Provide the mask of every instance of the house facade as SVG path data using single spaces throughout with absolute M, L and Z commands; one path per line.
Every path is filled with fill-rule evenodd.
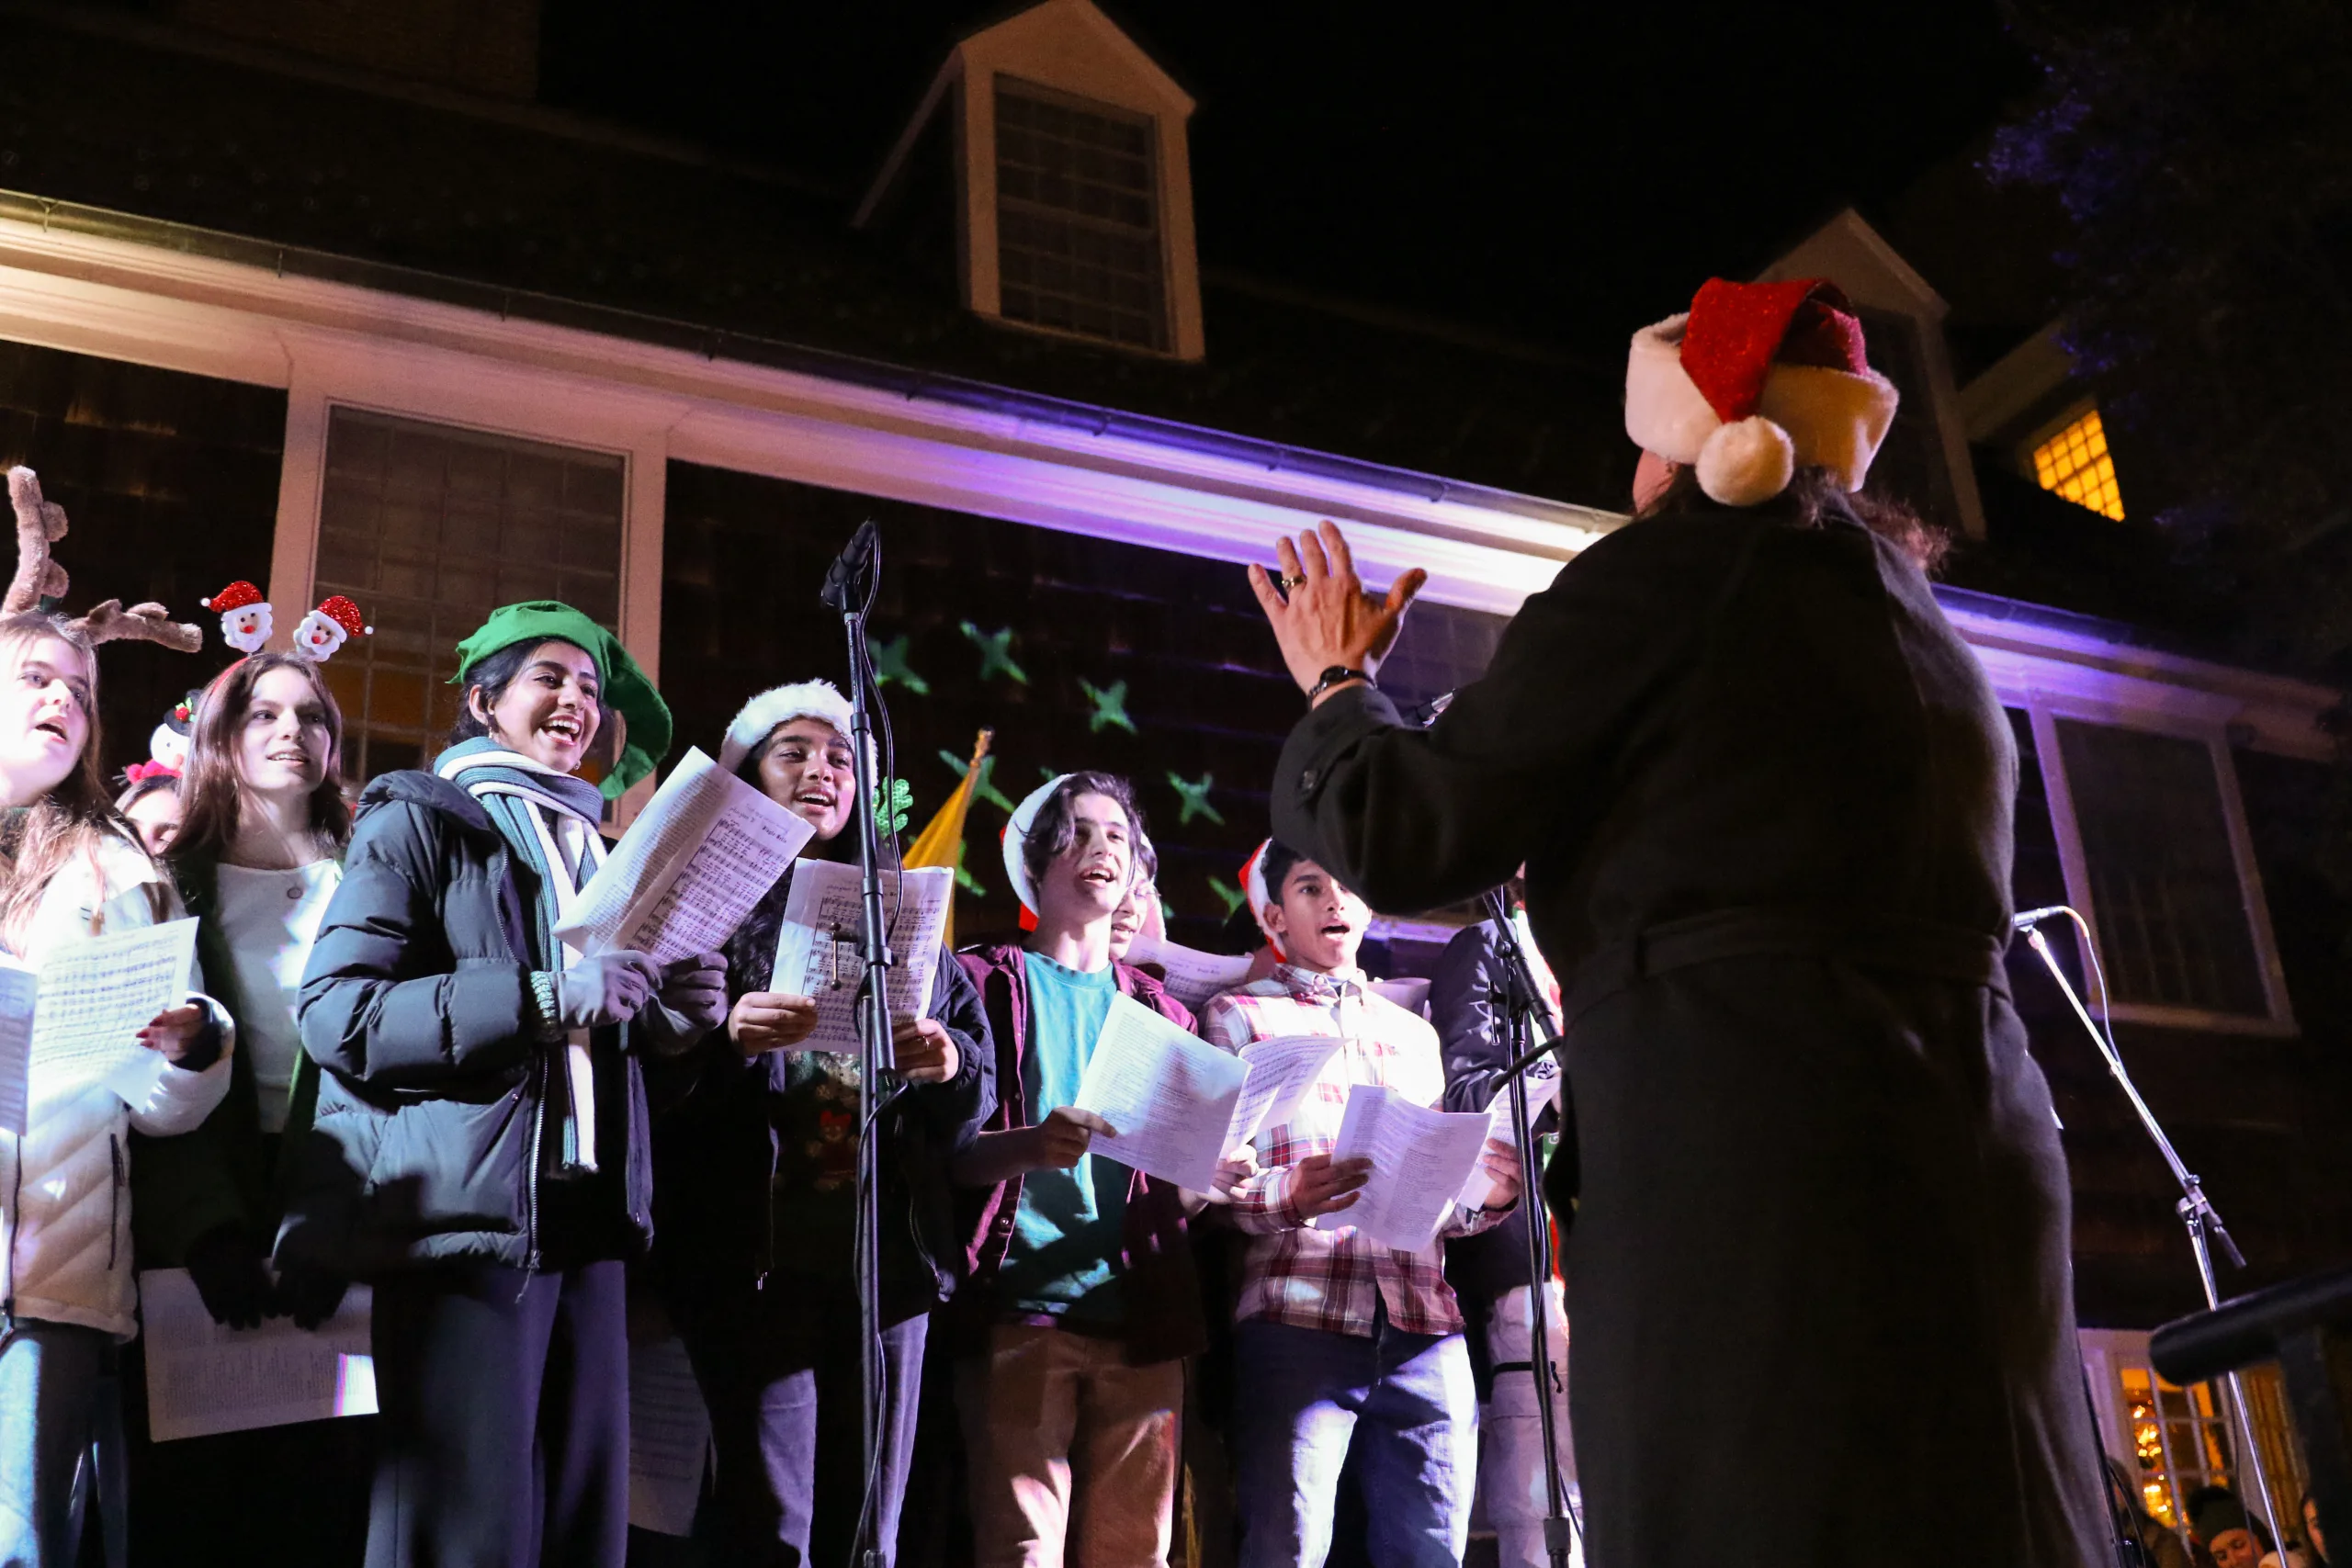
M 985 728 L 1001 796 L 1080 764 L 1127 771 L 1141 785 L 1179 934 L 1204 942 L 1228 913 L 1296 699 L 1242 577 L 1283 535 L 1338 519 L 1372 581 L 1419 565 L 1431 578 L 1385 681 L 1409 704 L 1476 678 L 1518 604 L 1625 516 L 1614 367 L 1204 269 L 1195 251 L 1185 90 L 1087 0 L 1050 0 L 953 41 L 863 188 L 828 195 L 533 108 L 513 77 L 514 7 L 484 7 L 504 51 L 458 75 L 329 31 L 288 40 L 224 0 L 157 24 L 43 17 L 25 28 L 54 69 L 16 87 L 0 190 L 0 459 L 33 466 L 69 512 L 73 600 L 154 598 L 213 630 L 197 601 L 240 577 L 262 585 L 285 629 L 329 592 L 350 594 L 375 627 L 329 666 L 349 721 L 354 780 L 428 759 L 452 715 L 453 643 L 497 603 L 560 596 L 614 626 L 672 701 L 683 739 L 712 750 L 736 705 L 762 685 L 842 671 L 842 631 L 815 598 L 825 565 L 861 520 L 880 524 L 884 568 L 872 638 L 917 821 L 953 787 Z M 2063 383 L 1953 382 L 1934 288 L 1851 212 L 1792 247 L 1767 276 L 1833 275 L 1865 310 L 1873 351 L 1905 392 L 1883 478 L 1967 542 L 1944 604 L 2008 705 L 2021 756 L 2017 903 L 2074 906 L 2094 924 L 2122 1050 L 2249 1258 L 2225 1293 L 2339 1262 L 2352 1247 L 2351 997 L 2337 976 L 2351 919 L 2324 872 L 2334 780 L 2333 689 L 2184 653 L 2132 624 L 2002 592 L 2007 488 L 1984 479 L 1989 448 L 2071 451 L 2084 528 L 2120 514 L 2131 476 L 2098 468 Z M 2170 1390 L 2146 1367 L 2146 1330 L 2200 1303 L 2168 1179 L 2055 986 L 2020 947 L 2012 976 L 2066 1128 L 2085 1349 L 2108 1448 L 2139 1468 L 2164 1518 L 2187 1487 L 2241 1469 L 2209 1390 Z M 196 660 L 143 646 L 109 650 L 104 702 L 113 766 L 134 760 L 160 713 L 230 658 L 213 636 Z M 2275 1389 L 2257 1379 L 2256 1409 L 2284 1514 L 2301 1462 Z M 959 928 L 1009 927 L 1013 904 L 989 853 L 973 854 Z M 1446 931 L 1442 914 L 1391 920 L 1391 953 L 1408 972 Z M 982 805 L 969 837 L 986 847 L 1001 815 Z

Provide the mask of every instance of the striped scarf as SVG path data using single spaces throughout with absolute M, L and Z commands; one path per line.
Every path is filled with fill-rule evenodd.
M 556 773 L 482 736 L 453 746 L 435 759 L 435 773 L 465 791 L 482 807 L 514 853 L 536 873 L 540 893 L 535 906 L 533 968 L 565 969 L 580 955 L 567 945 L 560 948 L 554 932 L 605 856 L 603 841 L 596 829 L 604 802 L 598 787 L 572 775 Z M 558 1169 L 567 1173 L 594 1171 L 597 1167 L 594 1077 L 588 1031 L 571 1031 L 560 1075 L 564 1117 Z M 570 855 L 564 852 L 561 838 L 569 838 L 577 848 Z

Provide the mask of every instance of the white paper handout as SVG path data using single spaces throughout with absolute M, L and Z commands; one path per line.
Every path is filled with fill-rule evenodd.
M 1100 1114 L 1116 1130 L 1116 1136 L 1095 1143 L 1094 1152 L 1157 1178 L 1202 1192 L 1211 1190 L 1217 1164 L 1228 1147 L 1227 1134 L 1250 1070 L 1245 1061 L 1201 1039 L 1123 994 L 1114 998 L 1072 1105 Z
M 51 952 L 35 972 L 12 962 L 0 976 L 0 1127 L 23 1134 L 28 1101 L 102 1084 L 132 1105 L 145 1101 L 166 1064 L 163 1055 L 141 1045 L 136 1034 L 160 1013 L 181 1004 L 193 989 L 196 920 L 185 919 L 65 944 Z
M 376 1414 L 377 1400 L 370 1345 L 371 1293 L 366 1285 L 350 1286 L 334 1315 L 313 1331 L 301 1330 L 287 1318 L 267 1318 L 255 1329 L 231 1329 L 213 1322 L 187 1270 L 176 1269 L 141 1272 L 140 1289 L 146 1352 L 149 1416 L 153 1439 L 160 1441 L 332 1417 Z
M 1544 1111 L 1557 1103 L 1562 1080 L 1557 1067 L 1547 1056 L 1523 1071 L 1522 1079 L 1526 1088 L 1527 1112 L 1531 1126 L 1539 1120 Z M 1516 1133 L 1507 1084 L 1498 1088 L 1487 1106 L 1488 1137 L 1507 1146 L 1516 1147 Z M 1472 1208 L 1490 1205 L 1495 1196 L 1494 1183 L 1481 1166 L 1475 1165 L 1456 1201 Z
M 1488 1133 L 1489 1118 L 1486 1112 L 1447 1112 L 1416 1105 L 1385 1086 L 1352 1085 L 1331 1159 L 1367 1158 L 1372 1171 L 1354 1205 L 1317 1217 L 1311 1224 L 1317 1229 L 1359 1228 L 1379 1245 L 1413 1251 L 1429 1245 L 1471 1177 Z
M 813 826 L 715 763 L 698 749 L 690 749 L 590 879 L 555 934 L 584 955 L 619 948 L 645 953 L 660 964 L 718 949 L 813 836 Z
M 629 1476 L 628 1523 L 638 1529 L 682 1538 L 691 1533 L 709 1457 L 711 1428 L 708 1415 L 682 1340 L 673 1335 L 662 1340 L 631 1344 L 628 1350 L 629 1418 Z
M 816 1028 L 793 1049 L 855 1055 L 860 1052 L 855 1001 L 864 978 L 862 872 L 856 864 L 810 861 L 795 867 L 768 990 L 813 998 L 819 1006 Z M 889 1011 L 894 1022 L 922 1017 L 928 1009 L 954 886 L 952 868 L 926 867 L 883 874 L 883 902 L 891 918 L 888 936 L 894 964 L 889 976 Z
M 1264 1132 L 1282 1126 L 1293 1117 L 1304 1096 L 1345 1042 L 1336 1034 L 1270 1037 L 1253 1041 L 1240 1047 L 1238 1057 L 1251 1068 L 1227 1132 L 1228 1146 L 1255 1142 Z
M 1198 951 L 1148 934 L 1139 935 L 1125 956 L 1130 964 L 1152 964 L 1164 970 L 1166 990 L 1196 1014 L 1211 998 L 1242 985 L 1253 962 L 1249 955 L 1228 956 Z

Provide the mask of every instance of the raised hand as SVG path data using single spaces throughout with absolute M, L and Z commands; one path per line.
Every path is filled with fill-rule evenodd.
M 1427 573 L 1417 567 L 1397 579 L 1381 600 L 1366 596 L 1347 544 L 1337 525 L 1326 520 L 1314 532 L 1278 541 L 1277 556 L 1288 596 L 1286 600 L 1261 566 L 1251 564 L 1248 580 L 1275 633 L 1286 667 L 1303 692 L 1312 691 L 1324 671 L 1338 665 L 1374 673 L 1397 637 L 1406 610 L 1426 582 Z

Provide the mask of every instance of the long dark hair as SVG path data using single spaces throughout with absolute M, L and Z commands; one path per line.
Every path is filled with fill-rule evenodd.
M 33 610 L 0 618 L 0 649 L 24 649 L 44 638 L 55 638 L 80 653 L 86 674 L 86 738 L 75 764 L 58 784 L 21 814 L 12 814 L 0 831 L 0 928 L 13 945 L 52 880 L 76 854 L 92 854 L 108 834 L 139 848 L 139 835 L 112 805 L 99 761 L 103 742 L 98 706 L 97 669 L 91 642 L 59 615 Z
M 1842 510 L 1904 551 L 1923 571 L 1931 575 L 1939 570 L 1954 542 L 1948 531 L 1925 520 L 1902 502 L 1866 490 L 1849 492 L 1829 469 L 1817 466 L 1799 467 L 1783 495 L 1749 510 L 1788 517 L 1802 526 L 1819 527 L 1826 514 Z M 1669 483 L 1634 512 L 1636 520 L 1665 513 L 1704 510 L 1721 507 L 1700 486 L 1695 465 L 1678 465 Z
M 315 663 L 290 652 L 268 652 L 253 655 L 226 669 L 203 693 L 193 719 L 190 749 L 183 787 L 183 824 L 170 849 L 173 859 L 219 859 L 233 841 L 242 819 L 243 789 L 238 768 L 239 741 L 259 679 L 275 671 L 289 668 L 301 673 L 325 713 L 330 740 L 322 778 L 311 794 L 307 829 L 322 844 L 338 850 L 349 841 L 353 818 L 343 794 L 340 775 L 344 725 L 339 707 Z

